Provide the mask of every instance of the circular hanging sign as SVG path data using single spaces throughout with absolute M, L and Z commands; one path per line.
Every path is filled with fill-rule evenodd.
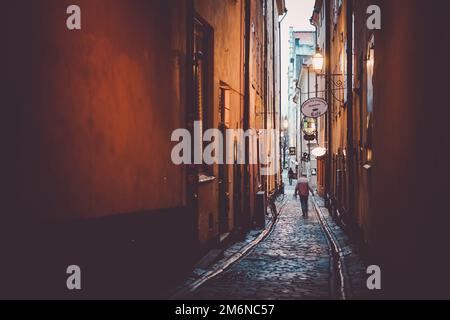
M 320 147 L 318 147 L 314 149 L 313 148 L 312 152 L 311 152 L 314 157 L 319 158 L 320 158 L 326 155 L 327 153 L 327 149 Z
M 311 98 L 303 103 L 301 110 L 304 116 L 310 118 L 318 118 L 326 114 L 328 109 L 328 105 L 326 101 L 324 99 L 318 98 Z

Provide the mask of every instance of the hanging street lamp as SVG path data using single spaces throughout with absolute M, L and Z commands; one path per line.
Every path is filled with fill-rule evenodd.
M 317 74 L 321 74 L 323 70 L 324 62 L 324 58 L 319 47 L 316 48 L 316 53 L 312 58 L 312 63 L 314 70 Z

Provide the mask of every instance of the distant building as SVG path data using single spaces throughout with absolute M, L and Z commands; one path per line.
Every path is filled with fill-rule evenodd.
M 316 53 L 314 48 L 314 52 L 305 60 L 300 69 L 297 82 L 296 93 L 294 100 L 296 104 L 296 120 L 298 124 L 296 133 L 297 151 L 297 161 L 299 164 L 300 172 L 306 174 L 310 180 L 313 188 L 321 192 L 321 185 L 317 183 L 321 176 L 322 172 L 318 168 L 318 162 L 320 159 L 315 158 L 311 153 L 314 148 L 320 146 L 324 146 L 325 136 L 325 126 L 323 122 L 324 117 L 316 119 L 308 119 L 302 114 L 301 107 L 307 100 L 315 97 L 324 98 L 324 91 L 320 89 L 322 82 L 322 78 L 318 77 L 312 66 L 312 55 Z M 316 129 L 315 140 L 311 141 L 305 141 L 304 128 Z M 307 154 L 306 161 L 304 155 Z
M 290 56 L 288 72 L 288 113 L 289 127 L 288 131 L 289 141 L 289 147 L 295 147 L 298 154 L 300 146 L 300 142 L 298 139 L 300 121 L 299 116 L 298 85 L 299 77 L 305 63 L 307 63 L 314 54 L 316 45 L 316 31 L 296 31 L 291 27 L 289 30 L 290 41 L 289 39 L 289 58 Z M 298 169 L 299 163 L 296 156 L 290 156 L 289 165 L 292 169 Z

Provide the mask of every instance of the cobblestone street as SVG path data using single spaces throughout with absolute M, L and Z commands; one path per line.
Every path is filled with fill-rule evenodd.
M 342 273 L 345 286 L 346 299 L 363 299 L 372 297 L 366 286 L 366 266 L 357 247 L 337 224 L 333 220 L 324 206 L 322 199 L 310 197 L 308 218 L 302 218 L 299 199 L 294 197 L 294 186 L 287 185 L 284 196 L 278 204 L 280 215 L 272 231 L 267 238 L 258 244 L 246 255 L 218 276 L 206 282 L 191 294 L 183 296 L 190 299 L 199 300 L 256 300 L 260 299 L 277 300 L 337 299 L 338 283 L 336 269 L 336 263 L 332 256 L 329 242 L 320 222 L 316 209 L 321 211 L 321 218 L 331 231 L 334 239 L 339 245 L 341 251 Z M 223 264 L 223 260 L 212 269 L 220 269 Z M 227 251 L 235 252 L 237 250 L 233 248 Z
M 197 290 L 192 298 L 197 299 L 326 299 L 332 298 L 330 283 L 330 259 L 329 249 L 325 235 L 321 228 L 312 204 L 309 207 L 309 216 L 306 220 L 302 217 L 299 200 L 293 197 L 295 187 L 287 186 L 285 199 L 286 203 L 281 212 L 280 218 L 271 235 L 256 247 L 252 252 L 221 275 L 205 284 Z

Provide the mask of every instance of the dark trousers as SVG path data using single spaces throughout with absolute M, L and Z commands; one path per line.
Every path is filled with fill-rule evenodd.
M 308 207 L 309 197 L 301 196 L 300 198 L 302 210 L 304 216 L 307 216 L 308 214 L 309 209 Z

